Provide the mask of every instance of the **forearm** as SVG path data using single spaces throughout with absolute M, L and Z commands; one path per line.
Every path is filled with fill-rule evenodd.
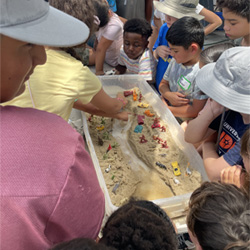
M 216 181 L 220 180 L 221 171 L 225 168 L 231 166 L 223 159 L 222 155 L 220 158 L 216 151 L 216 148 L 215 143 L 211 142 L 204 142 L 202 146 L 203 160 L 205 169 L 209 179 L 212 181 Z
M 164 98 L 167 99 L 168 99 L 168 96 L 170 92 L 169 84 L 168 81 L 167 81 L 163 79 L 162 80 L 160 83 L 159 87 L 159 91 Z
M 103 68 L 105 59 L 106 51 L 99 48 L 99 46 L 98 46 L 96 51 L 95 66 L 96 74 L 99 75 L 104 74 L 104 72 Z
M 178 106 L 180 107 L 169 106 L 170 111 L 172 112 L 175 117 L 182 117 L 189 118 L 193 118 L 197 116 L 199 111 L 196 110 L 193 106 L 188 104 L 189 105 Z

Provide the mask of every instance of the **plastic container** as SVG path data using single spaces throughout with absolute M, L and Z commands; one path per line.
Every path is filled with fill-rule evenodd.
M 184 132 L 169 109 L 165 106 L 157 94 L 143 78 L 137 75 L 121 75 L 119 76 L 103 76 L 99 77 L 102 83 L 104 89 L 110 96 L 115 97 L 117 93 L 137 87 L 139 88 L 143 96 L 162 120 L 167 123 L 172 135 L 173 139 L 177 145 L 187 156 L 192 167 L 199 171 L 202 175 L 203 181 L 208 180 L 203 164 L 203 162 L 193 145 L 189 144 L 184 141 Z M 186 194 L 163 199 L 153 200 L 153 201 L 164 209 L 175 222 L 179 233 L 187 232 L 185 221 L 185 213 L 191 192 Z M 87 143 L 101 187 L 105 195 L 106 203 L 106 215 L 109 216 L 117 207 L 112 204 L 104 179 L 94 148 L 89 132 L 86 117 L 84 113 L 82 113 L 83 117 L 83 127 Z

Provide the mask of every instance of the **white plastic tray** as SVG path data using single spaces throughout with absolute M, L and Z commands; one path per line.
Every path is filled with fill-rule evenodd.
M 167 123 L 172 135 L 173 139 L 179 148 L 186 154 L 192 167 L 199 171 L 202 175 L 203 181 L 208 180 L 203 164 L 203 162 L 193 145 L 189 144 L 184 141 L 184 132 L 169 109 L 165 106 L 159 97 L 144 79 L 137 75 L 122 75 L 118 76 L 103 76 L 99 77 L 102 83 L 104 91 L 114 98 L 118 92 L 122 92 L 125 90 L 129 90 L 135 87 L 139 88 L 143 96 L 162 120 Z M 169 216 L 174 219 L 179 232 L 187 232 L 185 221 L 179 219 L 184 217 L 184 211 L 187 206 L 191 192 L 186 194 L 152 201 L 154 202 L 166 210 Z M 105 195 L 106 203 L 106 213 L 108 217 L 117 207 L 112 204 L 98 160 L 94 148 L 89 132 L 85 114 L 82 111 L 83 121 L 83 127 L 87 143 L 101 187 Z

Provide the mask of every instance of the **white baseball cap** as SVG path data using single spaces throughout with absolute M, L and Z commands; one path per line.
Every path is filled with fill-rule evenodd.
M 34 44 L 58 47 L 70 47 L 85 42 L 89 35 L 89 30 L 86 24 L 75 18 L 54 8 L 49 5 L 48 0 L 1 0 L 0 13 L 0 34 L 19 40 Z

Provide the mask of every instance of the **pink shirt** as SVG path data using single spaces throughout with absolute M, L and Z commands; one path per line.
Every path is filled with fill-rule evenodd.
M 47 249 L 55 243 L 71 239 L 75 237 L 87 237 L 95 239 L 100 229 L 104 213 L 104 196 L 99 184 L 90 156 L 85 149 L 82 137 L 74 130 L 60 117 L 46 112 L 28 108 L 21 108 L 8 106 L 0 107 L 0 130 L 1 146 L 0 150 L 1 178 L 0 184 L 1 196 L 1 211 L 0 230 L 1 236 L 0 243 L 1 249 L 8 250 L 18 249 L 23 250 Z
M 97 38 L 99 42 L 102 36 L 108 40 L 112 40 L 113 41 L 109 48 L 107 49 L 105 57 L 105 62 L 114 67 L 117 66 L 118 62 L 118 58 L 120 53 L 120 49 L 123 43 L 123 24 L 122 22 L 117 15 L 118 14 L 113 13 L 107 25 L 106 25 L 98 30 L 96 34 Z

